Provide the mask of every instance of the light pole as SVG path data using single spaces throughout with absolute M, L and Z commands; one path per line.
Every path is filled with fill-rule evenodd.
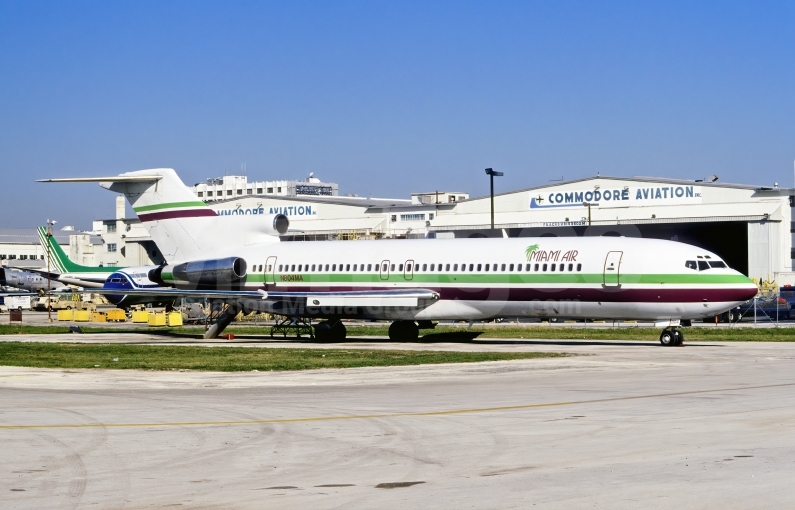
M 596 203 L 588 202 L 583 202 L 583 206 L 586 206 L 588 209 L 588 224 L 590 227 L 591 223 L 591 207 L 593 206 L 597 206 L 600 204 Z
M 57 222 L 54 220 L 50 221 L 48 218 L 47 223 L 46 235 L 47 269 L 48 290 L 47 294 L 48 312 L 48 322 L 52 322 L 51 311 L 51 290 L 50 267 L 51 250 L 50 247 L 52 235 L 52 226 Z
M 494 230 L 494 187 L 493 180 L 495 176 L 499 177 L 505 175 L 501 172 L 497 172 L 490 168 L 485 169 L 485 173 L 490 176 L 490 187 L 491 209 L 491 230 Z

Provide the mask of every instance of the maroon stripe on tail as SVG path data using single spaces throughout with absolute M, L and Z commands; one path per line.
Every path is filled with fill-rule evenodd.
M 195 209 L 177 210 L 161 212 L 143 213 L 138 214 L 139 219 L 143 222 L 163 220 L 167 219 L 184 218 L 196 217 L 217 216 L 217 213 L 213 210 L 209 208 L 203 208 L 199 209 Z

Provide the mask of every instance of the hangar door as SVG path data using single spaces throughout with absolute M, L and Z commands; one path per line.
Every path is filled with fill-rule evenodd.
M 619 286 L 620 280 L 620 264 L 623 252 L 619 251 L 612 251 L 607 254 L 605 261 L 603 275 L 603 282 L 605 287 L 615 287 Z

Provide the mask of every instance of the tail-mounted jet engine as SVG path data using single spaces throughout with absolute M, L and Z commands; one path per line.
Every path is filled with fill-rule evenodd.
M 164 286 L 173 286 L 185 288 L 228 288 L 244 281 L 247 273 L 247 263 L 243 258 L 237 257 L 226 257 L 228 258 L 193 261 L 172 265 L 161 266 L 150 271 L 149 279 Z

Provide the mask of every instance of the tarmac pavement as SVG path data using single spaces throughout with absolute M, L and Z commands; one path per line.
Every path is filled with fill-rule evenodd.
M 344 346 L 349 347 L 469 350 L 522 350 L 568 352 L 577 356 L 502 362 L 264 373 L 153 372 L 126 370 L 67 370 L 0 367 L 0 505 L 5 508 L 569 508 L 783 508 L 795 506 L 795 370 L 795 343 L 695 343 L 668 349 L 651 342 L 527 341 L 485 341 L 464 343 L 394 344 L 386 340 L 364 339 Z M 136 335 L 63 335 L 68 339 L 135 341 Z M 308 345 L 245 341 L 238 345 Z M 138 341 L 161 343 L 162 337 L 143 335 Z M 42 335 L 28 340 L 58 340 L 61 335 Z

